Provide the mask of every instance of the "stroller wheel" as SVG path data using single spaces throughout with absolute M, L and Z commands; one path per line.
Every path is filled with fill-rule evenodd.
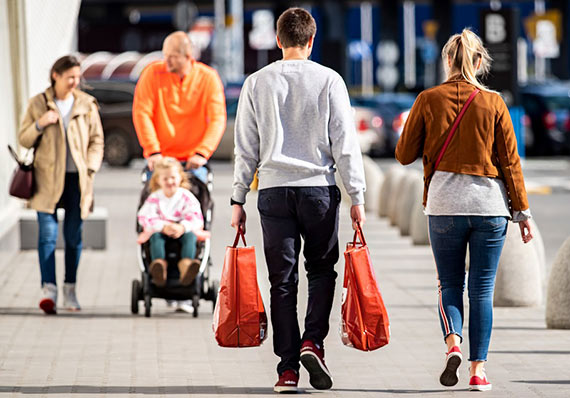
M 131 310 L 132 314 L 138 314 L 139 310 L 139 304 L 138 304 L 140 292 L 142 288 L 140 283 L 139 280 L 135 279 L 132 282 L 131 303 Z
M 198 313 L 199 299 L 200 299 L 199 295 L 195 294 L 192 298 L 193 313 L 193 317 L 195 318 L 198 317 Z
M 216 304 L 218 296 L 219 285 L 219 281 L 215 280 L 213 280 L 210 285 L 208 291 L 208 298 L 213 304 L 213 311 L 214 311 Z
M 145 317 L 150 317 L 151 315 L 151 298 L 150 294 L 146 294 L 144 298 L 145 310 Z

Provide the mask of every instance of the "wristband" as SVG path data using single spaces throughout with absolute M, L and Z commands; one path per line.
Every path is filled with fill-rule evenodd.
M 243 206 L 244 204 L 245 203 L 241 203 L 236 201 L 232 198 L 230 199 L 230 203 L 233 207 L 233 205 L 239 205 Z

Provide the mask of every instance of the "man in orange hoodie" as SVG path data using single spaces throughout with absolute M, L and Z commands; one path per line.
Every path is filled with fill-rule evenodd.
M 151 63 L 143 71 L 136 86 L 133 105 L 133 120 L 139 141 L 143 149 L 143 155 L 147 159 L 149 170 L 153 170 L 155 162 L 166 156 L 177 158 L 200 179 L 205 180 L 207 172 L 204 166 L 217 147 L 225 130 L 226 120 L 225 99 L 223 85 L 216 71 L 212 68 L 195 60 L 191 55 L 192 45 L 187 33 L 178 31 L 171 34 L 164 40 L 163 47 L 164 60 Z

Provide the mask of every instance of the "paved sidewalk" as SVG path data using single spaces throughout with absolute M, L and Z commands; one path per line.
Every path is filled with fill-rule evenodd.
M 110 215 L 108 226 L 108 249 L 104 251 L 84 251 L 79 271 L 78 293 L 84 311 L 78 314 L 61 312 L 56 316 L 44 316 L 37 307 L 39 296 L 39 273 L 36 251 L 22 252 L 10 262 L 0 263 L 0 396 L 69 397 L 156 397 L 182 396 L 205 397 L 270 397 L 276 378 L 275 368 L 277 360 L 272 352 L 271 335 L 262 347 L 250 349 L 223 349 L 216 345 L 211 328 L 211 302 L 203 302 L 198 319 L 182 313 L 175 313 L 159 300 L 153 300 L 152 318 L 130 315 L 130 281 L 138 276 L 134 227 L 137 199 L 140 187 L 137 169 L 105 169 L 96 178 L 96 205 L 107 207 Z M 325 397 L 454 397 L 473 396 L 467 389 L 467 365 L 462 365 L 460 384 L 454 389 L 445 389 L 437 383 L 445 352 L 437 318 L 435 276 L 432 256 L 428 247 L 415 247 L 384 220 L 370 217 L 365 230 L 382 292 L 391 318 L 392 339 L 389 345 L 370 354 L 343 347 L 338 334 L 343 263 L 337 265 L 339 276 L 329 336 L 326 341 L 327 361 L 334 376 L 334 389 L 324 392 L 310 388 L 307 373 L 302 369 L 300 385 L 306 395 Z M 497 308 L 487 371 L 494 387 L 485 397 L 570 397 L 570 331 L 545 330 L 544 307 L 532 308 Z M 233 242 L 233 230 L 229 227 L 231 180 L 231 164 L 215 163 L 215 196 L 216 204 L 213 229 L 213 255 L 215 274 L 219 275 L 225 246 Z M 247 244 L 256 245 L 260 286 L 267 306 L 269 293 L 254 195 L 249 195 Z M 352 238 L 347 208 L 342 208 L 341 245 Z M 302 275 L 300 283 L 300 309 L 305 308 L 306 280 Z M 58 281 L 63 279 L 62 253 L 57 253 Z

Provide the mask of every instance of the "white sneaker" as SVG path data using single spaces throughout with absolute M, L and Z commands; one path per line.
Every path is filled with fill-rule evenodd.
M 63 302 L 63 307 L 68 310 L 73 311 L 80 311 L 81 309 L 80 305 L 77 299 L 76 292 L 76 284 L 72 283 L 65 283 L 63 287 L 63 293 L 64 297 Z
M 47 314 L 57 314 L 57 286 L 52 283 L 44 283 L 42 287 L 42 298 L 38 306 Z
M 184 300 L 182 301 L 177 301 L 176 311 L 179 312 L 185 312 L 193 315 L 194 309 L 192 305 L 192 300 Z

